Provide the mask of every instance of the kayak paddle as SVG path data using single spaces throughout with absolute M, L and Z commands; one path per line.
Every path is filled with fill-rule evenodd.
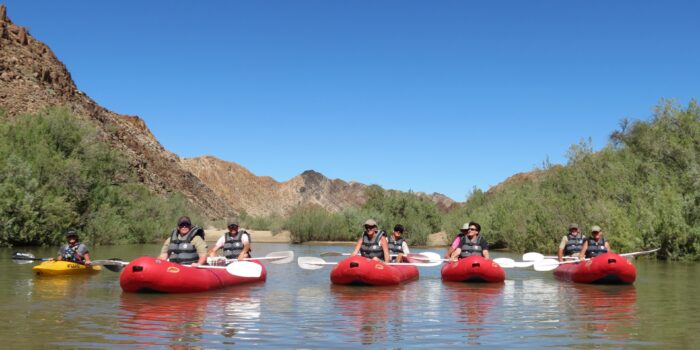
M 262 272 L 262 266 L 256 263 L 248 261 L 235 261 L 225 266 L 196 265 L 196 268 L 205 269 L 225 269 L 229 274 L 240 277 L 251 277 L 256 278 L 261 276 Z
M 545 259 L 534 262 L 534 267 L 535 271 L 550 271 L 556 269 L 560 265 L 565 264 L 576 263 L 581 262 L 581 260 L 572 260 L 561 262 L 557 260 L 553 259 Z M 656 249 L 645 251 L 617 254 L 624 257 L 628 257 L 649 254 L 657 251 L 661 248 L 656 248 Z M 583 261 L 587 261 L 591 259 L 585 259 Z
M 522 261 L 524 262 L 517 262 L 512 259 L 502 257 L 504 258 L 496 258 L 491 261 L 497 264 L 503 268 L 517 268 L 528 267 L 532 266 L 532 262 Z M 422 255 L 429 257 L 431 262 L 435 261 L 444 262 L 450 262 L 450 259 L 445 259 L 437 253 L 431 252 L 423 252 Z
M 222 256 L 208 257 L 206 262 L 210 265 L 215 266 L 220 266 L 234 262 L 239 261 L 243 261 L 260 260 L 265 261 L 267 260 L 274 264 L 285 264 L 293 261 L 294 257 L 294 251 L 279 251 L 268 253 L 265 257 L 255 258 L 245 258 L 240 260 L 236 259 L 226 259 Z
M 300 268 L 304 269 L 313 270 L 322 268 L 325 265 L 337 265 L 339 262 L 327 262 L 321 258 L 313 257 L 299 257 L 297 261 Z M 409 266 L 428 267 L 432 267 L 441 264 L 441 262 L 415 263 L 390 263 L 380 262 L 386 265 L 395 266 Z
M 52 259 L 48 258 L 35 258 L 34 254 L 28 253 L 14 252 L 11 258 L 14 263 L 21 264 L 27 264 L 32 262 L 33 261 L 48 261 Z

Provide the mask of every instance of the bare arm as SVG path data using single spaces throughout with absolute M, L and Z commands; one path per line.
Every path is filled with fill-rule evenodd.
M 605 247 L 609 253 L 613 253 L 612 252 L 610 248 L 609 243 L 606 239 L 606 242 L 604 243 Z
M 168 238 L 164 243 L 161 249 L 161 250 L 160 254 L 158 258 L 162 260 L 167 260 L 168 256 L 168 247 L 170 242 L 170 238 Z
M 389 253 L 388 246 L 388 241 L 386 237 L 384 236 L 383 235 L 380 239 L 380 244 L 384 253 L 384 261 L 387 263 L 391 262 L 391 257 Z
M 355 256 L 359 253 L 362 243 L 362 238 L 360 238 L 357 243 L 352 253 L 351 252 L 351 256 Z
M 579 260 L 584 260 L 585 258 L 585 254 L 588 248 L 588 241 L 584 241 L 581 251 L 579 254 Z
M 244 259 L 248 257 L 248 253 L 250 250 L 250 243 L 248 242 L 244 242 L 243 244 L 243 248 L 241 252 L 237 258 L 239 260 Z
M 482 254 L 485 259 L 490 259 L 489 251 L 486 249 L 487 250 L 482 250 Z

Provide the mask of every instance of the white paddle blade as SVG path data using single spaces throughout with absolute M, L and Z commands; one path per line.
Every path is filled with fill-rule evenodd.
M 419 254 L 424 256 L 427 257 L 430 262 L 442 262 L 443 260 L 442 256 L 440 254 L 433 252 L 421 252 L 423 253 L 419 253 Z
M 235 276 L 244 277 L 249 277 L 256 278 L 261 276 L 262 272 L 262 266 L 256 263 L 247 261 L 238 261 L 230 264 L 226 266 L 226 271 L 230 274 Z
M 271 259 L 271 263 L 276 264 L 285 264 L 290 262 L 293 261 L 294 257 L 294 252 L 292 251 L 281 251 L 279 252 L 273 252 L 266 255 L 266 257 Z
M 533 266 L 535 271 L 551 271 L 555 269 L 560 265 L 559 261 L 552 259 L 544 259 L 542 260 L 536 261 Z
M 33 260 L 17 259 L 12 259 L 12 262 L 18 264 L 31 264 L 35 262 Z
M 519 268 L 525 268 L 533 266 L 535 262 L 533 261 L 527 261 L 517 262 L 518 261 L 514 262 L 514 267 Z
M 515 267 L 515 262 L 513 259 L 507 258 L 495 258 L 497 259 L 493 259 L 493 262 L 499 265 L 500 267 L 505 268 L 511 268 Z
M 327 264 L 326 263 L 323 259 L 314 257 L 299 257 L 297 261 L 300 268 L 310 270 L 314 270 L 323 268 L 323 266 Z
M 541 254 L 536 252 L 528 252 L 523 255 L 522 258 L 523 261 L 533 261 L 531 262 L 539 261 L 545 259 L 544 255 Z

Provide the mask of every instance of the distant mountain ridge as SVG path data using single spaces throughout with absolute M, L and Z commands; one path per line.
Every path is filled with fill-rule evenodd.
M 181 159 L 175 154 L 165 149 L 154 136 L 140 117 L 117 114 L 102 107 L 77 88 L 67 68 L 54 54 L 48 46 L 32 37 L 26 29 L 11 22 L 4 5 L 0 5 L 0 106 L 8 116 L 15 117 L 28 113 L 34 113 L 51 106 L 63 106 L 79 116 L 85 117 L 96 125 L 103 139 L 125 155 L 141 181 L 153 191 L 159 193 L 180 192 L 206 215 L 211 218 L 222 218 L 234 216 L 241 211 L 256 215 L 285 214 L 297 205 L 312 204 L 334 211 L 364 203 L 366 185 L 335 179 L 331 180 L 317 172 L 309 170 L 285 182 L 278 182 L 269 177 L 255 175 L 240 165 L 208 156 L 186 159 Z M 451 208 L 456 202 L 440 194 L 418 194 L 434 201 L 443 211 Z

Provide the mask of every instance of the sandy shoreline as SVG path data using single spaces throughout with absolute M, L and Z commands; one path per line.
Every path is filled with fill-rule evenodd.
M 253 243 L 292 243 L 291 236 L 289 231 L 284 231 L 274 234 L 270 231 L 266 231 L 250 230 L 246 229 L 247 232 L 250 233 Z M 448 238 L 446 232 L 440 232 L 429 235 L 428 240 L 427 247 L 446 247 Z M 221 229 L 209 228 L 205 230 L 205 240 L 209 243 L 214 243 L 228 230 Z M 356 242 L 340 241 L 310 241 L 303 243 L 309 245 L 354 245 Z

